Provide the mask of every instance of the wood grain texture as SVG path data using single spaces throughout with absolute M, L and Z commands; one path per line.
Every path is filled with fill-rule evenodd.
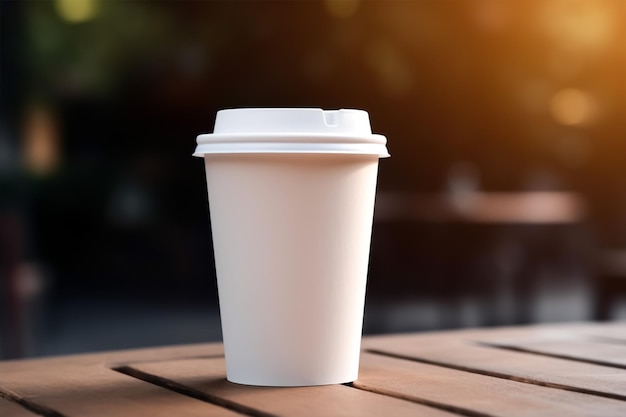
M 416 335 L 408 337 L 381 339 L 367 343 L 367 348 L 373 351 L 412 359 L 423 362 L 436 364 L 462 370 L 548 386 L 555 386 L 566 389 L 626 400 L 626 369 L 598 365 L 521 352 L 506 350 L 493 347 L 478 345 L 471 341 L 424 335 Z
M 36 417 L 36 414 L 28 410 L 22 406 L 12 401 L 0 397 L 0 416 L 5 417 Z
M 220 359 L 193 359 L 191 360 L 165 361 L 152 363 L 131 364 L 130 367 L 144 373 L 186 386 L 212 397 L 216 397 L 243 406 L 274 415 L 285 416 L 318 416 L 322 417 L 333 416 L 341 417 L 358 416 L 382 416 L 386 415 L 401 416 L 452 417 L 453 414 L 433 408 L 341 385 L 333 385 L 310 387 L 293 387 L 287 388 L 257 387 L 234 384 L 225 380 L 225 363 Z
M 116 372 L 104 367 L 89 367 L 80 369 L 74 368 L 58 374 L 41 373 L 39 382 L 34 383 L 32 377 L 3 379 L 2 385 L 6 386 L 26 400 L 34 400 L 38 403 L 65 416 L 89 417 L 122 415 L 129 416 L 198 416 L 237 415 L 217 406 L 193 399 Z
M 38 404 L 67 417 L 105 417 L 118 415 L 167 417 L 172 416 L 231 416 L 240 415 L 215 405 L 200 401 L 145 382 L 117 372 L 109 368 L 109 363 L 125 362 L 125 359 L 140 361 L 166 359 L 171 357 L 204 356 L 210 353 L 217 354 L 222 351 L 221 345 L 198 346 L 116 352 L 0 363 L 0 389 L 8 391 L 26 401 L 34 401 Z
M 610 366 L 620 367 L 626 370 L 626 345 L 614 344 L 580 340 L 559 340 L 555 341 L 545 340 L 531 340 L 523 342 L 503 342 L 493 341 L 488 344 L 508 349 L 558 357 Z
M 499 416 L 626 416 L 626 323 L 570 323 L 566 324 L 432 332 L 419 334 L 365 337 L 362 348 L 380 353 L 362 353 L 360 379 L 351 386 L 338 385 L 298 388 L 252 387 L 228 383 L 225 378 L 222 344 L 178 346 L 16 361 L 0 362 L 0 407 L 0 417 L 45 416 L 49 417 L 150 416 L 177 416 L 246 415 L 260 417 L 279 415 L 308 416 L 399 415 L 447 417 L 462 415 L 472 417 Z
M 200 344 L 147 348 L 82 354 L 17 360 L 0 361 L 0 376 L 4 373 L 19 372 L 37 367 L 54 368 L 62 369 L 68 366 L 106 365 L 113 367 L 119 364 L 123 365 L 130 362 L 167 360 L 177 358 L 206 357 L 223 356 L 223 345 L 219 343 L 212 343 L 208 344 Z
M 614 322 L 596 323 L 584 331 L 586 335 L 593 336 L 598 336 L 621 341 L 621 342 L 626 343 L 626 321 L 617 321 L 619 322 Z
M 415 401 L 444 405 L 450 409 L 472 416 L 483 415 L 509 417 L 522 416 L 574 416 L 623 417 L 626 413 L 626 402 L 618 400 L 535 385 L 405 360 L 366 353 L 361 358 L 361 370 L 359 380 L 353 384 L 359 388 Z
M 441 334 L 452 334 L 456 333 L 457 337 L 467 338 L 475 340 L 507 342 L 513 343 L 518 341 L 539 340 L 570 340 L 574 339 L 579 340 L 612 339 L 616 342 L 622 341 L 626 342 L 626 322 L 610 322 L 590 323 L 586 322 L 580 323 L 576 322 L 572 323 L 546 324 L 540 324 L 525 326 L 520 326 L 504 327 L 484 329 L 467 329 L 456 332 L 441 332 Z
M 609 322 L 607 323 L 570 323 L 555 325 L 543 325 L 520 327 L 483 330 L 472 330 L 461 332 L 456 335 L 449 335 L 457 340 L 462 339 L 498 347 L 559 357 L 617 367 L 626 368 L 626 322 Z

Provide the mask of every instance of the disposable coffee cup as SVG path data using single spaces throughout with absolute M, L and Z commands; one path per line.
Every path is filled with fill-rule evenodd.
M 360 110 L 291 109 L 231 109 L 218 111 L 213 134 L 199 134 L 194 156 L 204 157 L 213 239 L 221 319 L 228 380 L 235 383 L 265 386 L 308 386 L 351 382 L 357 379 L 373 214 L 379 157 L 388 157 L 385 136 L 372 134 L 368 113 Z

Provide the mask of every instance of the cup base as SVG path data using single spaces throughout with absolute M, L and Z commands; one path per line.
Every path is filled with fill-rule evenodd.
M 357 378 L 351 378 L 336 380 L 312 381 L 283 381 L 279 382 L 271 381 L 249 380 L 239 380 L 233 379 L 226 377 L 227 381 L 238 385 L 268 387 L 301 387 L 314 386 L 335 385 L 351 383 L 357 380 Z

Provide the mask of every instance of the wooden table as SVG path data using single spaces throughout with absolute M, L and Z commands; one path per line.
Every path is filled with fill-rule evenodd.
M 53 417 L 68 416 L 257 416 L 283 415 L 298 416 L 507 416 L 626 416 L 626 322 L 618 323 L 585 323 L 482 329 L 371 337 L 364 338 L 359 380 L 351 384 L 296 388 L 267 388 L 236 385 L 226 381 L 222 344 L 182 346 L 15 361 L 0 362 L 0 417 L 43 416 Z

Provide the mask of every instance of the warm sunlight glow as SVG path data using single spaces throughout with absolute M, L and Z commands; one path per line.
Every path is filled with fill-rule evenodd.
M 546 33 L 561 46 L 570 49 L 574 49 L 584 52 L 591 51 L 603 46 L 610 41 L 615 27 L 615 20 L 614 11 L 607 7 L 607 2 L 584 0 L 552 0 L 543 2 L 543 11 L 539 14 L 540 24 Z

